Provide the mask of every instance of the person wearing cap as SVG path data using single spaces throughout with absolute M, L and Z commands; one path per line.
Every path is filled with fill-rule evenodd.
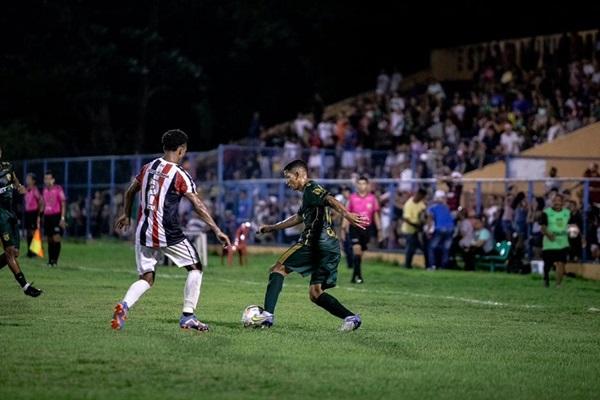
M 442 268 L 448 268 L 449 254 L 452 244 L 453 234 L 454 236 L 455 223 L 450 210 L 446 202 L 446 193 L 442 190 L 436 190 L 434 195 L 433 204 L 427 209 L 428 219 L 428 226 L 433 226 L 433 232 L 428 248 L 428 269 L 434 270 L 439 266 Z M 440 264 L 437 263 L 438 258 L 436 257 L 437 253 L 441 254 Z

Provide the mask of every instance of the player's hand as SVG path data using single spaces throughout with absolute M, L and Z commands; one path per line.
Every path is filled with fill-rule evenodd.
M 359 214 L 351 213 L 346 214 L 346 219 L 353 225 L 359 228 L 364 230 L 368 226 L 369 222 L 367 218 Z
M 59 223 L 59 227 L 64 230 L 66 226 L 66 222 L 64 218 L 61 218 L 60 222 Z
M 18 193 L 22 195 L 26 194 L 27 190 L 25 187 L 25 186 L 20 184 L 17 188 Z
M 553 233 L 549 232 L 548 232 L 546 236 L 547 236 L 550 241 L 554 241 L 555 239 L 555 235 Z
M 229 248 L 231 247 L 231 243 L 229 238 L 226 234 L 221 231 L 217 231 L 216 234 L 217 239 L 222 243 L 225 248 Z
M 125 230 L 129 227 L 130 223 L 130 218 L 124 214 L 123 213 L 116 221 L 114 227 L 115 225 L 115 230 L 120 231 Z
M 259 234 L 263 234 L 271 232 L 275 231 L 274 230 L 272 226 L 273 225 L 261 225 L 258 229 L 257 233 Z

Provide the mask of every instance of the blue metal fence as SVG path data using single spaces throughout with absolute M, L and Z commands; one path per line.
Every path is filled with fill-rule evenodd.
M 401 170 L 409 169 L 415 177 L 417 155 L 362 150 L 351 153 L 333 150 L 311 150 L 295 148 L 277 149 L 259 147 L 221 146 L 212 152 L 188 152 L 189 170 L 221 224 L 236 224 L 243 220 L 257 220 L 257 211 L 272 219 L 278 220 L 287 216 L 299 201 L 299 196 L 286 188 L 281 176 L 281 168 L 294 158 L 302 158 L 309 163 L 312 176 L 318 179 L 336 194 L 342 186 L 353 186 L 353 178 L 360 174 L 379 177 L 372 180 L 375 189 L 385 201 L 392 203 L 396 201 L 399 194 L 412 191 L 418 186 L 423 186 L 432 191 L 439 187 L 446 189 L 445 179 L 400 179 Z M 159 156 L 159 154 L 61 158 L 16 161 L 15 168 L 23 177 L 32 172 L 40 178 L 50 168 L 54 173 L 58 184 L 62 185 L 73 209 L 81 208 L 80 231 L 71 234 L 85 233 L 87 238 L 103 233 L 111 234 L 110 229 L 98 229 L 97 214 L 102 213 L 111 222 L 121 210 L 124 190 L 144 164 Z M 545 195 L 544 183 L 549 179 L 532 179 L 507 178 L 479 180 L 465 179 L 460 181 L 463 189 L 461 205 L 481 214 L 495 196 L 502 196 L 509 186 L 515 186 L 515 190 L 524 192 L 530 204 L 536 197 Z M 578 178 L 560 178 L 565 186 L 573 186 L 581 194 L 582 230 L 583 239 L 588 236 L 589 216 L 593 206 L 590 202 L 591 185 L 597 188 L 598 180 Z M 287 233 L 282 232 L 274 239 L 279 243 L 284 243 Z M 389 156 L 401 160 L 395 164 L 387 162 Z M 584 245 L 582 257 L 586 258 Z M 346 179 L 332 179 L 341 176 Z M 100 204 L 105 210 L 98 210 Z M 394 243 L 389 248 L 396 248 Z

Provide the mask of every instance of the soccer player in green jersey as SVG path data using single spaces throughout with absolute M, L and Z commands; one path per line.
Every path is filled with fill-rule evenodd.
M 544 276 L 544 283 L 545 287 L 549 287 L 549 273 L 554 265 L 556 268 L 556 285 L 558 289 L 561 285 L 566 271 L 565 266 L 569 250 L 568 232 L 568 227 L 571 217 L 570 210 L 563 207 L 563 196 L 557 193 L 552 200 L 552 206 L 545 209 L 542 214 L 540 223 L 543 236 L 543 246 Z
M 264 225 L 259 228 L 259 234 L 281 230 L 304 223 L 305 227 L 298 242 L 281 255 L 271 270 L 265 297 L 264 310 L 260 316 L 256 318 L 255 323 L 268 327 L 273 326 L 273 316 L 278 297 L 282 289 L 284 278 L 292 272 L 297 272 L 304 276 L 311 275 L 309 290 L 310 300 L 333 315 L 343 319 L 341 331 L 353 331 L 361 326 L 361 318 L 342 305 L 336 298 L 324 291 L 336 285 L 338 264 L 340 260 L 340 246 L 332 225 L 329 208 L 334 209 L 353 226 L 364 229 L 369 222 L 360 215 L 351 213 L 324 188 L 309 178 L 307 164 L 301 160 L 295 160 L 288 164 L 283 171 L 287 184 L 291 189 L 303 192 L 302 204 L 297 214 L 273 225 Z
M 21 287 L 25 294 L 32 297 L 38 297 L 42 292 L 27 281 L 23 273 L 20 268 L 17 258 L 19 256 L 20 236 L 17 216 L 12 208 L 13 191 L 16 190 L 23 194 L 27 191 L 20 183 L 14 171 L 12 164 L 8 162 L 0 162 L 0 239 L 4 249 L 4 253 L 0 255 L 0 269 L 8 265 L 13 274 L 15 279 Z M 0 147 L 0 160 L 2 156 L 2 150 Z

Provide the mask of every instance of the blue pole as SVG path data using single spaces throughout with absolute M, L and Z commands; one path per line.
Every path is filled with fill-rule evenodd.
M 114 199 L 115 197 L 115 185 L 116 163 L 116 159 L 113 157 L 111 157 L 110 164 L 110 221 L 114 220 L 115 216 L 114 212 L 116 211 L 114 207 L 115 203 Z
M 88 160 L 87 165 L 87 185 L 86 208 L 86 239 L 91 238 L 91 205 L 92 199 L 91 200 L 92 171 L 92 160 Z
M 68 204 L 69 198 L 69 165 L 70 161 L 67 159 L 65 159 L 64 166 L 63 186 L 67 200 L 67 204 Z M 69 230 L 65 229 L 65 236 L 68 236 L 68 231 Z
M 505 177 L 506 179 L 511 178 L 510 167 L 511 160 L 511 156 L 510 155 L 506 155 L 508 156 L 505 156 Z M 508 190 L 509 185 L 508 181 L 505 181 L 505 192 L 509 191 Z
M 285 216 L 284 210 L 282 206 L 285 204 L 284 197 L 285 193 L 284 192 L 284 184 L 280 182 L 279 187 L 278 196 L 280 208 L 280 220 L 284 220 Z M 283 230 L 279 230 L 281 231 L 278 231 L 277 242 L 281 244 L 282 242 L 283 244 Z
M 217 167 L 218 181 L 218 185 L 219 189 L 218 194 L 218 207 L 222 207 L 223 203 L 224 189 L 224 164 L 223 166 L 224 160 L 224 147 L 221 143 L 218 147 L 218 163 Z
M 583 223 L 583 227 L 582 238 L 587 240 L 587 232 L 588 226 L 587 221 L 589 209 L 589 197 L 590 181 L 586 179 L 584 182 L 583 201 L 583 211 L 582 215 Z M 587 261 L 587 251 L 585 246 L 582 246 L 582 261 Z
M 528 185 L 527 202 L 529 207 L 531 207 L 532 202 L 534 199 L 534 185 L 532 181 L 528 181 Z M 533 255 L 533 247 L 530 239 L 529 241 L 528 239 L 527 244 L 528 259 L 532 259 Z M 533 223 L 528 223 L 527 226 L 527 238 L 531 238 L 532 234 L 532 229 Z
M 476 205 L 477 215 L 479 215 L 481 214 L 482 206 L 482 186 L 480 181 L 479 180 L 476 184 Z

